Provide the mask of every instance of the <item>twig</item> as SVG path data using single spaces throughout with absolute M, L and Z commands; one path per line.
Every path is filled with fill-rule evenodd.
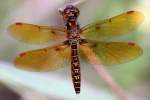
M 74 0 L 73 4 L 75 6 L 80 5 L 86 1 L 87 0 Z M 76 1 L 76 2 L 75 3 L 75 1 Z M 73 1 L 73 0 L 72 0 L 72 1 Z
M 82 47 L 81 45 L 81 49 L 82 49 L 84 53 L 87 57 L 89 61 L 94 67 L 94 68 L 98 74 L 106 83 L 112 90 L 117 96 L 119 100 L 127 100 L 127 98 L 124 93 L 123 90 L 119 87 L 120 86 L 116 84 L 113 80 L 110 74 L 109 74 L 101 63 L 99 59 L 97 58 L 95 54 L 92 50 L 91 48 L 90 50 L 90 48 L 86 46 Z
M 67 3 L 58 9 L 59 11 L 63 11 L 67 4 L 68 5 L 79 6 L 80 5 L 86 1 L 87 0 L 68 0 L 68 3 Z

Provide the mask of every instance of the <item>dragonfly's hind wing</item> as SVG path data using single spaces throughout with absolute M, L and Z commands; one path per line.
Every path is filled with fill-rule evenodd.
M 134 43 L 130 42 L 126 43 L 128 42 L 107 42 L 109 43 L 101 42 L 97 42 L 93 41 L 95 42 L 90 41 L 89 43 L 86 43 L 82 45 L 80 45 L 81 51 L 83 47 L 84 51 L 86 48 L 90 48 L 92 52 L 94 52 L 101 62 L 102 64 L 107 65 L 115 65 L 125 63 L 131 61 L 136 58 L 137 58 L 141 55 L 142 55 L 143 52 L 142 48 Z M 86 52 L 87 56 L 88 55 L 92 54 L 90 52 Z
M 34 50 L 22 53 L 17 56 L 15 60 L 15 65 L 19 68 L 26 70 L 35 71 L 49 71 L 58 69 L 62 67 L 67 63 L 69 64 L 70 58 L 70 47 L 69 49 L 68 45 L 63 45 L 65 44 L 61 43 L 59 44 L 45 48 L 41 49 Z

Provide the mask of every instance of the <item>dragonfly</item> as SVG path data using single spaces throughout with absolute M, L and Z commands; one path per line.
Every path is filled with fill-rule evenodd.
M 143 53 L 142 48 L 133 42 L 114 42 L 109 41 L 111 38 L 130 33 L 138 27 L 144 20 L 144 16 L 141 12 L 137 11 L 128 11 L 119 15 L 113 17 L 102 21 L 97 21 L 89 24 L 81 28 L 77 20 L 79 16 L 80 12 L 78 8 L 72 5 L 67 5 L 60 13 L 62 17 L 64 23 L 64 27 L 52 26 L 42 26 L 26 23 L 17 22 L 10 25 L 8 29 L 11 36 L 16 39 L 22 41 L 26 43 L 37 44 L 43 44 L 53 42 L 60 40 L 62 41 L 48 47 L 29 51 L 21 53 L 17 55 L 14 62 L 16 67 L 24 70 L 40 72 L 48 71 L 52 71 L 63 67 L 70 62 L 71 68 L 71 72 L 74 89 L 76 94 L 80 94 L 81 82 L 80 60 L 82 52 L 81 48 L 90 48 L 96 54 L 98 58 L 102 63 L 104 65 L 115 65 L 125 63 L 139 57 Z

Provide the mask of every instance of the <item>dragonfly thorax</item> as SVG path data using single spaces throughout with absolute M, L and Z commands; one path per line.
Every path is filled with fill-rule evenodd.
M 67 25 L 67 37 L 70 41 L 69 45 L 70 44 L 74 43 L 78 43 L 80 39 L 80 28 L 78 24 L 77 24 L 73 26 L 71 25 L 72 26 Z M 69 28 L 71 29 L 68 29 Z

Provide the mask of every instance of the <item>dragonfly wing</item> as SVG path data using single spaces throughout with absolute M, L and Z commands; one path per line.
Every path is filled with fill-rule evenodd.
M 137 45 L 135 43 L 129 42 L 130 43 L 124 42 L 111 42 L 107 43 L 101 42 L 91 42 L 80 46 L 80 48 L 91 48 L 92 52 L 94 52 L 98 58 L 99 58 L 102 63 L 102 64 L 107 65 L 113 65 L 125 63 L 130 61 L 140 56 L 141 54 L 142 56 L 142 52 L 143 52 L 141 48 Z M 88 54 L 90 54 L 89 52 Z
M 121 14 L 117 16 L 113 17 L 109 19 L 103 20 L 105 21 L 100 21 L 90 24 L 86 26 L 81 29 L 81 35 L 87 39 L 94 40 L 105 40 L 114 36 L 117 36 L 131 32 L 135 29 L 142 23 L 144 19 L 144 15 L 141 13 L 137 11 L 128 11 L 128 12 Z
M 64 31 L 64 29 L 59 27 L 51 26 L 40 26 L 31 24 L 23 23 L 17 23 L 10 25 L 8 29 L 10 32 L 11 36 L 12 36 L 18 40 L 28 43 L 38 44 L 51 42 L 59 40 L 63 40 L 67 37 L 63 34 L 62 34 Z
M 65 45 L 63 43 L 53 46 L 41 49 L 25 52 L 18 55 L 15 60 L 15 65 L 19 68 L 26 70 L 35 71 L 47 71 L 54 70 L 58 69 L 62 67 L 67 63 L 69 63 L 70 57 L 70 48 L 66 45 Z

